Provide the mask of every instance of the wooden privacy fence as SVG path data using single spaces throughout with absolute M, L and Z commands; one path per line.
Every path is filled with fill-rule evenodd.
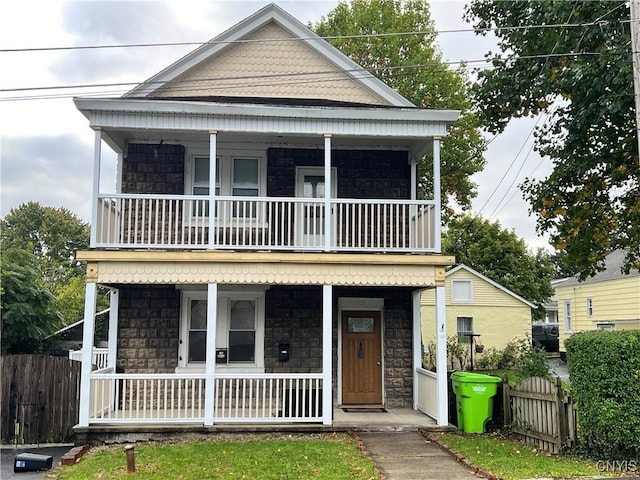
M 553 381 L 538 377 L 532 377 L 524 380 L 512 388 L 505 382 L 503 386 L 504 410 L 504 422 L 505 426 L 511 427 L 512 432 L 526 442 L 551 453 L 559 453 L 565 449 L 574 450 L 577 441 L 576 422 L 576 415 L 572 397 L 563 389 L 560 377 Z
M 15 355 L 1 357 L 1 390 L 0 394 L 1 436 L 2 443 L 24 443 L 31 444 L 49 442 L 67 442 L 73 439 L 72 428 L 78 421 L 79 390 L 81 363 L 67 358 L 39 355 Z

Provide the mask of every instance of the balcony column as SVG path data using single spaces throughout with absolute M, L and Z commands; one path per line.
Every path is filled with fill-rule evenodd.
M 209 426 L 213 425 L 214 421 L 215 378 L 216 344 L 216 328 L 217 306 L 217 298 L 218 288 L 217 284 L 208 284 L 207 305 L 207 319 L 206 342 L 205 393 L 205 402 L 204 425 Z
M 422 346 L 421 323 L 421 312 L 420 308 L 421 290 L 414 290 L 412 293 L 412 304 L 413 326 L 412 330 L 413 368 L 413 409 L 417 411 L 419 402 L 418 377 L 418 368 L 422 368 Z
M 332 199 L 331 196 L 332 188 L 331 161 L 332 135 L 327 132 L 324 136 L 324 176 L 325 184 L 324 229 L 325 233 L 324 238 L 324 250 L 328 252 L 331 248 L 331 242 L 333 237 L 332 226 L 331 203 Z
M 98 222 L 98 198 L 100 186 L 101 157 L 102 135 L 102 131 L 100 127 L 94 127 L 94 157 L 93 168 L 92 191 L 92 205 L 91 214 L 90 239 L 89 248 L 95 248 L 97 240 L 97 232 L 99 227 Z
M 323 420 L 323 425 L 331 425 L 333 413 L 332 398 L 332 361 L 333 357 L 332 352 L 332 340 L 333 310 L 332 285 L 323 285 L 323 322 L 322 345 L 322 398 Z
M 410 246 L 415 248 L 418 247 L 418 237 L 417 239 L 418 228 L 416 224 L 417 220 L 418 210 L 417 206 L 414 202 L 410 207 Z M 418 197 L 417 184 L 418 180 L 417 169 L 417 160 L 413 155 L 410 160 L 411 191 L 410 196 L 411 200 L 415 201 Z
M 434 220 L 435 236 L 434 241 L 435 239 L 434 245 L 436 253 L 441 253 L 441 194 L 440 161 L 440 147 L 441 137 L 434 137 L 433 142 L 433 192 L 435 205 Z
M 118 336 L 118 326 L 119 304 L 119 290 L 114 289 L 110 291 L 109 327 L 108 335 L 107 367 L 115 369 L 116 365 L 117 342 Z
M 95 325 L 95 320 L 97 293 L 97 284 L 94 282 L 88 282 L 85 288 L 85 301 L 83 331 L 83 337 L 81 361 L 80 405 L 79 408 L 79 426 L 84 427 L 89 426 L 90 406 L 90 388 Z
M 209 157 L 210 161 L 209 170 L 209 218 L 208 231 L 209 229 L 208 242 L 208 248 L 212 250 L 215 246 L 215 219 L 216 185 L 217 180 L 216 175 L 217 153 L 217 131 L 212 130 L 209 132 L 210 140 L 210 152 Z
M 437 424 L 440 426 L 448 426 L 448 406 L 447 383 L 447 357 L 446 332 L 445 287 L 439 286 L 435 288 L 436 352 L 437 391 L 437 403 L 438 407 Z

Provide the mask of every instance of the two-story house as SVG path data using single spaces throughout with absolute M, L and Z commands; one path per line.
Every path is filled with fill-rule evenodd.
M 333 425 L 335 409 L 418 408 L 421 358 L 420 292 L 427 287 L 436 290 L 435 319 L 442 373 L 426 388 L 439 408 L 431 413 L 440 425 L 447 425 L 444 269 L 455 260 L 440 251 L 440 142 L 459 112 L 419 109 L 275 5 L 267 6 L 119 98 L 75 98 L 75 102 L 95 133 L 91 245 L 77 257 L 88 264 L 79 430 L 118 425 L 196 425 L 207 427 L 237 423 L 263 424 L 300 422 Z M 91 349 L 97 285 L 111 289 L 108 367 L 91 371 Z M 101 155 L 105 143 L 118 154 L 117 189 L 112 194 L 100 191 Z M 433 156 L 433 192 L 428 199 L 418 199 L 418 161 L 426 155 Z
M 576 332 L 592 330 L 615 330 L 640 329 L 640 270 L 634 269 L 625 274 L 622 269 L 626 252 L 622 250 L 615 250 L 605 257 L 605 269 L 582 281 L 576 276 L 554 282 L 555 294 L 558 305 L 558 319 L 560 327 L 560 351 L 565 352 L 564 341 Z

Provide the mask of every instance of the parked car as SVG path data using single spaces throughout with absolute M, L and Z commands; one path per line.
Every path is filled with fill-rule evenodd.
M 559 352 L 559 323 L 541 323 L 532 325 L 532 344 L 541 346 L 547 352 Z

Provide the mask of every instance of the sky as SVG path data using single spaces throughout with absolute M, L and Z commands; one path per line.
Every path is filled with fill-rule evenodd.
M 24 0 L 2 2 L 0 9 L 0 217 L 27 201 L 38 201 L 42 206 L 63 207 L 90 222 L 91 188 L 94 136 L 86 119 L 75 107 L 72 97 L 89 94 L 95 90 L 76 86 L 121 83 L 121 87 L 105 89 L 112 96 L 117 96 L 150 77 L 197 47 L 192 45 L 133 48 L 85 49 L 62 49 L 57 47 L 162 43 L 206 42 L 266 5 L 269 1 L 221 0 L 103 0 Z M 491 141 L 485 155 L 487 162 L 485 169 L 472 177 L 478 193 L 472 204 L 472 212 L 499 223 L 525 240 L 531 250 L 548 246 L 547 240 L 536 235 L 535 222 L 518 186 L 525 177 L 544 178 L 551 172 L 551 160 L 541 158 L 532 150 L 534 119 L 511 121 L 505 132 L 497 136 L 486 135 Z M 452 62 L 482 60 L 487 51 L 497 49 L 494 39 L 476 36 L 462 18 L 465 3 L 457 0 L 437 0 L 430 2 L 443 60 Z M 317 22 L 338 4 L 332 0 L 276 1 L 280 6 L 305 24 Z M 113 192 L 115 188 L 115 154 L 104 144 L 101 192 Z M 42 87 L 71 86 L 76 88 L 49 90 Z M 39 51 L 4 51 L 15 49 L 35 49 Z

